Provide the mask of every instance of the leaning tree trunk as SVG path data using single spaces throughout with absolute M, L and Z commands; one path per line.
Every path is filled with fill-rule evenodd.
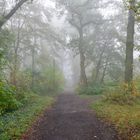
M 29 0 L 20 0 L 11 10 L 8 14 L 2 17 L 1 16 L 0 23 L 0 30 L 4 24 L 13 16 L 16 12 L 24 3 L 28 1 Z
M 127 83 L 131 83 L 133 79 L 133 58 L 134 42 L 134 35 L 135 19 L 135 14 L 133 10 L 133 9 L 135 5 L 135 0 L 131 0 L 130 2 L 130 6 L 131 8 L 129 10 L 128 24 L 127 29 L 127 33 L 126 48 L 126 55 L 125 70 L 125 82 Z

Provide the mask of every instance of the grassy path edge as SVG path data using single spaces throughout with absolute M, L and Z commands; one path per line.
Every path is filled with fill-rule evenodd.
M 99 101 L 100 102 L 92 103 L 91 106 L 92 110 L 94 110 L 99 118 L 103 120 L 105 122 L 109 124 L 114 126 L 120 136 L 120 139 L 135 140 L 140 140 L 140 117 L 139 119 L 140 113 L 140 104 L 138 104 L 131 106 L 127 105 L 121 106 L 122 105 L 112 104 L 107 102 Z
M 0 116 L 0 125 L 1 123 L 0 129 L 1 127 L 0 135 L 0 139 L 3 140 L 19 140 L 23 137 L 24 133 L 26 133 L 32 126 L 42 115 L 46 109 L 50 108 L 55 101 L 55 99 L 51 97 L 40 97 L 37 99 L 32 103 L 27 104 L 27 106 L 20 109 L 12 113 L 7 114 L 3 116 Z

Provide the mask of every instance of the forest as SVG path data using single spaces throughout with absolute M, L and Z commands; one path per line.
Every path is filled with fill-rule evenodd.
M 0 140 L 140 140 L 140 39 L 140 0 L 0 0 Z

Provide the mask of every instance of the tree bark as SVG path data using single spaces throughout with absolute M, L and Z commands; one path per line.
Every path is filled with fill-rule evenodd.
M 135 23 L 135 14 L 133 10 L 133 8 L 135 5 L 135 0 L 132 0 L 128 3 L 130 3 L 130 8 L 128 18 L 127 34 L 126 47 L 126 55 L 125 70 L 125 82 L 127 83 L 131 83 L 133 79 L 133 59 L 134 43 L 134 35 L 135 29 L 134 31 Z
M 80 69 L 81 67 L 80 74 L 80 81 L 81 85 L 86 86 L 88 85 L 87 78 L 85 70 L 85 57 L 83 52 L 81 49 L 80 54 Z
M 52 91 L 54 90 L 55 92 L 56 86 L 56 63 L 54 58 L 53 61 L 53 82 L 52 86 L 53 84 Z
M 18 56 L 17 51 L 18 53 L 18 47 L 17 49 L 16 43 L 13 44 L 15 45 L 14 52 L 14 59 L 13 66 L 11 72 L 11 79 L 10 77 L 11 81 L 11 84 L 15 86 L 16 88 L 17 84 L 17 73 L 18 65 L 17 67 L 18 63 L 17 65 L 18 61 Z
M 17 33 L 17 38 L 14 44 L 14 52 L 13 56 L 14 54 L 13 63 L 13 67 L 11 71 L 12 71 L 11 74 L 12 78 L 11 76 L 11 82 L 16 88 L 17 84 L 17 74 L 19 69 L 18 58 L 18 52 L 20 45 L 20 31 L 21 33 L 20 26 L 20 21 L 18 21 L 18 26 L 17 30 L 18 28 Z M 11 22 L 11 27 L 14 31 L 14 27 L 13 29 L 12 24 Z
M 0 21 L 0 30 L 4 24 L 11 18 L 22 5 L 27 1 L 29 0 L 20 0 L 11 10 L 7 15 L 3 16 L 1 20 Z
M 36 40 L 36 36 L 34 36 L 34 45 L 32 47 L 32 51 L 31 49 L 32 53 L 31 51 L 32 55 L 32 80 L 31 87 L 34 91 L 35 79 L 35 52 Z
M 88 86 L 87 78 L 85 68 L 85 57 L 83 47 L 83 33 L 82 28 L 79 33 L 80 35 L 79 45 L 80 59 L 80 84 L 84 86 Z
M 16 88 L 17 82 L 17 73 L 18 65 L 17 67 L 18 63 L 17 65 L 18 61 L 18 53 L 17 55 L 18 51 L 18 48 L 16 46 L 15 50 L 14 59 L 14 63 L 13 76 L 13 84 Z M 19 40 L 18 41 L 19 43 Z

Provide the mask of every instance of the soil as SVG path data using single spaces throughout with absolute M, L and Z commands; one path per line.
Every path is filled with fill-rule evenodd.
M 56 102 L 54 106 L 49 110 L 47 110 L 44 114 L 28 132 L 23 136 L 22 140 L 118 140 L 117 135 L 117 134 L 114 129 L 110 126 L 106 124 L 99 119 L 97 118 L 96 114 L 92 111 L 91 111 L 89 107 L 89 102 L 90 104 L 91 100 L 80 98 L 79 96 L 72 94 L 63 94 L 58 97 Z

